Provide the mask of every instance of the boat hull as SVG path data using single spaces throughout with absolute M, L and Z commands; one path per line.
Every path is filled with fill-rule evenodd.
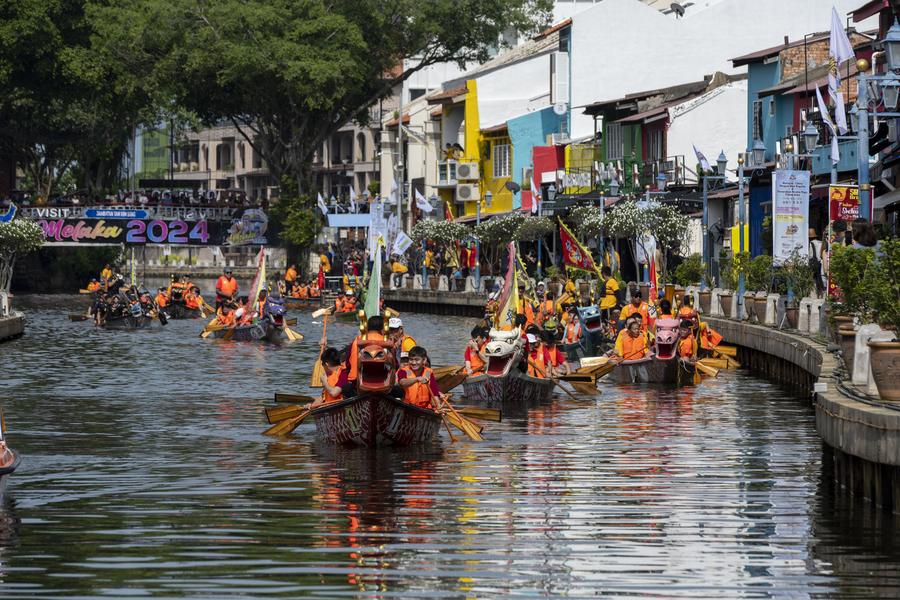
M 357 311 L 352 311 L 348 312 L 338 312 L 334 313 L 334 317 L 337 321 L 346 322 L 353 322 L 357 321 L 358 317 Z
M 8 479 L 16 469 L 20 462 L 20 456 L 12 448 L 4 447 L 0 456 L 0 496 L 1 498 L 5 490 Z
M 286 309 L 294 310 L 301 309 L 312 306 L 320 305 L 321 301 L 320 298 L 299 299 L 297 298 L 284 298 L 284 305 Z
M 652 383 L 682 385 L 692 382 L 694 366 L 677 357 L 662 360 L 652 356 L 643 359 L 632 361 L 625 361 L 617 365 L 611 374 L 611 377 L 615 383 L 625 384 L 636 383 Z
M 186 319 L 196 319 L 204 316 L 199 309 L 195 309 L 189 308 L 182 304 L 171 304 L 164 309 L 169 318 L 177 320 Z
M 513 371 L 502 377 L 494 377 L 483 375 L 467 378 L 464 383 L 464 389 L 467 399 L 482 406 L 504 410 L 511 408 L 534 406 L 541 402 L 549 399 L 552 394 L 554 383 L 549 379 L 535 378 L 517 371 Z
M 144 315 L 137 317 L 129 315 L 128 316 L 113 318 L 107 318 L 102 326 L 106 329 L 128 330 L 135 329 L 147 329 L 153 326 L 153 323 L 158 321 L 155 317 L 151 317 Z
M 428 443 L 437 435 L 442 419 L 436 412 L 411 405 L 401 400 L 382 394 L 369 394 L 347 399 L 313 410 L 311 414 L 316 420 L 317 435 L 327 442 L 348 446 L 376 447 L 381 446 L 410 446 Z
M 283 327 L 279 327 L 266 321 L 261 322 L 249 325 L 239 326 L 229 329 L 218 330 L 213 332 L 213 337 L 232 341 L 247 342 L 258 342 L 279 343 L 287 338 Z

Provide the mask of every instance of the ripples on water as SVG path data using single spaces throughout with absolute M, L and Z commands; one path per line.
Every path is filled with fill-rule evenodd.
M 261 410 L 275 392 L 304 390 L 321 328 L 302 313 L 298 327 L 309 342 L 273 348 L 199 339 L 200 321 L 179 321 L 154 332 L 109 332 L 66 320 L 83 299 L 35 297 L 21 303 L 29 309 L 27 337 L 0 347 L 5 376 L 0 386 L 11 441 L 25 459 L 11 481 L 0 514 L 0 598 L 134 596 L 210 598 L 329 597 L 580 597 L 644 595 L 666 597 L 900 597 L 899 518 L 832 496 L 811 409 L 782 389 L 739 372 L 723 373 L 718 380 L 679 390 L 601 385 L 601 395 L 577 402 L 564 397 L 499 424 L 488 424 L 485 443 L 451 442 L 445 437 L 429 450 L 352 450 L 329 447 L 313 441 L 314 425 L 304 424 L 286 441 L 264 438 Z M 428 347 L 437 365 L 457 361 L 471 323 L 463 319 L 406 314 L 407 330 Z M 350 340 L 352 326 L 329 324 L 329 339 Z M 63 299 L 67 310 L 52 308 Z

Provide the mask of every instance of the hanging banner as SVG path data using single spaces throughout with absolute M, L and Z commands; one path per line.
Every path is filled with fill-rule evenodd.
M 413 243 L 413 240 L 404 232 L 400 231 L 397 235 L 396 239 L 392 247 L 391 252 L 392 254 L 403 255 Z
M 377 239 L 381 237 L 386 240 L 388 239 L 387 230 L 387 221 L 384 216 L 384 204 L 380 202 L 370 205 L 370 220 L 367 243 L 368 253 L 370 257 L 375 256 Z
M 808 256 L 808 221 L 810 178 L 810 171 L 786 170 L 775 170 L 773 179 L 773 263 L 779 264 L 790 257 L 796 250 L 802 256 Z
M 240 219 L 234 220 L 229 228 L 223 244 L 229 246 L 260 245 L 265 246 L 268 242 L 265 235 L 267 230 L 268 222 L 267 215 L 262 209 L 256 208 L 250 208 L 243 211 Z
M 827 244 L 827 257 L 830 258 L 830 250 L 837 245 L 844 245 L 845 231 L 850 230 L 852 222 L 859 217 L 859 186 L 833 185 L 829 187 L 829 225 L 825 237 Z M 834 284 L 828 273 L 828 296 L 839 299 L 841 294 L 839 287 Z M 846 225 L 840 227 L 835 227 L 836 222 L 842 222 Z M 826 271 L 830 260 L 826 264 Z

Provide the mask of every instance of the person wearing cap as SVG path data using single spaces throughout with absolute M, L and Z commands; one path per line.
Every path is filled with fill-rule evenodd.
M 405 334 L 402 321 L 399 317 L 391 317 L 388 322 L 388 339 L 394 343 L 399 359 L 400 364 L 404 364 L 403 353 L 407 353 L 414 347 L 418 345 L 412 337 Z
M 620 323 L 627 322 L 628 318 L 635 314 L 639 314 L 641 318 L 641 330 L 646 332 L 649 325 L 649 308 L 647 304 L 643 302 L 640 290 L 636 289 L 632 291 L 631 302 L 623 308 L 620 314 Z
M 216 307 L 217 309 L 226 302 L 234 299 L 238 293 L 238 282 L 232 275 L 233 271 L 229 266 L 224 269 L 223 275 L 218 278 L 215 288 L 216 290 Z
M 698 348 L 697 340 L 693 332 L 694 322 L 688 319 L 683 319 L 680 324 L 679 331 L 678 352 L 678 356 L 691 362 L 695 362 L 697 358 Z
M 533 333 L 526 333 L 528 348 L 527 354 L 528 362 L 527 374 L 536 378 L 546 378 L 550 376 L 552 367 L 552 361 L 548 349 L 541 343 L 539 334 Z
M 474 327 L 471 332 L 471 338 L 466 347 L 464 358 L 466 372 L 468 376 L 478 375 L 484 373 L 486 364 L 486 358 L 484 354 L 484 349 L 487 344 L 489 337 L 489 331 L 481 327 Z
M 644 358 L 649 354 L 650 350 L 648 335 L 641 329 L 641 318 L 636 314 L 627 319 L 625 329 L 618 335 L 610 361 L 616 363 L 624 361 L 638 360 Z

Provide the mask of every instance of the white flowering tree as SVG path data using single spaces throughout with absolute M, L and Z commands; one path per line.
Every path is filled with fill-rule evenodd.
M 8 223 L 0 223 L 0 292 L 8 293 L 10 289 L 14 266 L 18 256 L 37 251 L 43 245 L 44 233 L 40 226 L 31 221 L 20 219 L 15 219 Z
M 599 237 L 606 232 L 604 215 L 599 207 L 591 205 L 592 206 L 583 206 L 573 209 L 570 220 L 575 225 L 575 232 L 580 238 L 585 239 L 595 238 Z
M 499 270 L 499 264 L 503 248 L 512 241 L 517 241 L 517 233 L 527 217 L 517 212 L 500 217 L 494 217 L 477 225 L 474 230 L 474 235 L 479 241 L 481 251 L 487 263 Z
M 420 220 L 416 224 L 411 231 L 411 237 L 415 242 L 432 241 L 446 246 L 456 242 L 462 241 L 471 236 L 469 229 L 464 225 L 451 221 Z

